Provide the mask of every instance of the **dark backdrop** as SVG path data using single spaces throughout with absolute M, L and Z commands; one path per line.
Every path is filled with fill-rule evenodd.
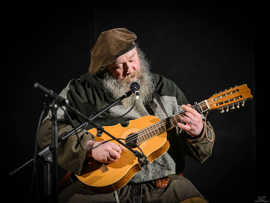
M 248 202 L 253 202 L 257 196 L 266 194 L 266 188 L 261 183 L 256 185 L 256 134 L 264 132 L 263 128 L 256 128 L 255 87 L 255 49 L 256 17 L 249 11 L 255 8 L 236 8 L 214 7 L 197 8 L 189 7 L 147 9 L 136 8 L 132 9 L 116 9 L 72 7 L 54 6 L 56 7 L 31 8 L 26 5 L 20 5 L 15 8 L 11 6 L 9 14 L 5 16 L 3 44 L 7 45 L 5 61 L 7 72 L 2 72 L 2 86 L 7 92 L 3 95 L 5 103 L 2 110 L 7 116 L 6 122 L 2 127 L 4 131 L 3 137 L 7 146 L 4 150 L 3 159 L 6 164 L 1 164 L 6 174 L 31 158 L 34 148 L 34 137 L 39 114 L 42 108 L 42 93 L 32 87 L 34 83 L 38 82 L 58 93 L 67 83 L 70 79 L 74 78 L 87 71 L 89 63 L 89 51 L 100 32 L 113 27 L 125 27 L 137 33 L 139 45 L 151 63 L 152 71 L 165 75 L 175 81 L 184 91 L 190 102 L 200 101 L 209 97 L 216 92 L 245 83 L 252 89 L 255 99 L 247 103 L 244 108 L 224 114 L 216 112 L 210 112 L 209 119 L 215 128 L 216 136 L 216 141 L 212 157 L 202 165 L 188 158 L 184 175 L 194 183 L 210 202 L 224 202 L 243 198 Z M 30 164 L 12 177 L 8 177 L 10 184 L 9 191 L 15 191 L 13 197 L 25 198 L 29 196 L 32 169 Z

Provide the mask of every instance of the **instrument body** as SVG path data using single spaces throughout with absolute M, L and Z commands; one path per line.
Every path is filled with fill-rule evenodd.
M 127 150 L 123 150 L 120 158 L 116 162 L 108 164 L 96 163 L 98 166 L 93 167 L 88 171 L 82 175 L 77 177 L 81 182 L 87 185 L 94 190 L 105 192 L 114 190 L 120 188 L 128 182 L 140 169 L 140 164 L 137 158 L 131 151 Z M 113 135 L 117 138 L 126 139 L 130 135 L 148 127 L 156 123 L 160 122 L 160 119 L 154 116 L 148 115 L 135 120 L 130 120 L 128 127 L 123 127 L 119 124 L 112 126 L 105 126 L 104 129 L 105 130 Z M 139 145 L 140 148 L 143 152 L 147 159 L 150 163 L 154 160 L 159 157 L 166 152 L 169 148 L 169 143 L 167 140 L 167 133 L 166 131 L 161 134 L 157 136 L 151 138 Z M 96 141 L 106 141 L 112 139 L 107 135 L 103 133 L 100 137 L 96 137 Z M 92 129 L 88 131 L 94 135 L 98 134 L 96 129 Z M 134 150 L 140 151 L 137 146 Z M 116 141 L 110 141 L 116 143 Z

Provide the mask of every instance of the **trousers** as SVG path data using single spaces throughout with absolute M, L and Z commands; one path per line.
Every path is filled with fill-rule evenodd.
M 169 181 L 166 187 L 162 188 L 157 188 L 156 186 L 152 181 L 143 183 L 132 184 L 128 184 L 123 187 L 117 191 L 120 203 L 168 203 L 181 202 L 190 203 L 194 202 L 203 203 L 207 202 L 202 195 L 192 183 L 188 179 L 183 176 L 173 175 L 169 177 Z M 84 203 L 113 203 L 117 202 L 115 196 L 115 192 L 105 193 L 96 193 L 86 188 L 83 184 L 76 180 L 75 182 L 63 189 L 59 196 L 59 203 L 78 203 L 76 202 Z

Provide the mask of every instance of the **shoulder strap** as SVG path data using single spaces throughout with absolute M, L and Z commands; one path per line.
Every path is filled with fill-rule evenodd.
M 169 117 L 168 113 L 167 113 L 165 108 L 162 102 L 159 94 L 155 93 L 154 94 L 155 99 L 156 98 L 158 102 L 161 107 L 161 108 L 165 114 L 167 118 L 168 117 Z

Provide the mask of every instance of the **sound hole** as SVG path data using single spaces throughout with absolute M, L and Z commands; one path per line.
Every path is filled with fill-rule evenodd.
M 126 139 L 126 145 L 129 147 L 133 148 L 137 147 L 137 139 L 138 135 L 136 133 L 132 133 L 128 135 Z

